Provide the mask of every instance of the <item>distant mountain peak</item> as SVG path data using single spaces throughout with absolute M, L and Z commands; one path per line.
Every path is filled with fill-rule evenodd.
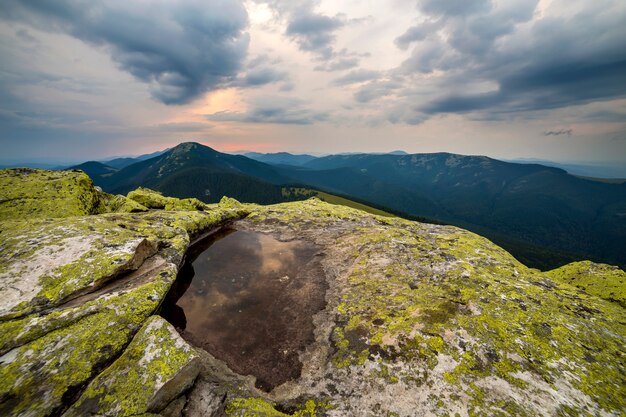
M 189 152 L 199 148 L 200 147 L 206 147 L 196 142 L 183 142 L 170 149 L 169 153 L 172 153 Z
M 164 153 L 168 160 L 172 158 L 176 159 L 183 157 L 187 158 L 192 157 L 198 157 L 215 156 L 222 155 L 220 152 L 210 147 L 200 143 L 194 142 L 183 142 L 170 149 L 170 150 Z

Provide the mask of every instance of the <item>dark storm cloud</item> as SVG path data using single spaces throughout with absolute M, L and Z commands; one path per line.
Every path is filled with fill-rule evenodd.
M 486 94 L 480 94 L 461 96 L 463 95 L 454 95 L 434 100 L 425 105 L 419 108 L 426 113 L 464 113 L 472 111 L 487 109 L 501 104 L 503 100 L 501 95 L 497 93 L 488 93 Z
M 552 109 L 626 96 L 626 17 L 621 6 L 612 2 L 580 3 L 585 7 L 570 16 L 546 17 L 531 22 L 538 1 L 512 0 L 498 5 L 480 1 L 480 6 L 464 6 L 460 2 L 448 1 L 440 2 L 422 1 L 419 6 L 423 12 L 430 11 L 430 19 L 439 19 L 443 22 L 436 36 L 428 36 L 417 30 L 413 33 L 411 28 L 395 42 L 400 46 L 416 42 L 411 56 L 397 71 L 419 84 L 420 74 L 438 74 L 432 80 L 440 91 L 413 107 L 424 114 L 480 112 L 491 114 Z
M 7 0 L 2 4 L 4 19 L 20 21 L 40 30 L 63 32 L 89 43 L 104 48 L 118 66 L 140 80 L 150 85 L 152 97 L 166 104 L 183 104 L 191 101 L 207 91 L 218 88 L 234 79 L 239 71 L 246 56 L 249 39 L 244 30 L 247 25 L 247 13 L 241 2 L 225 0 L 189 1 L 184 3 L 172 2 L 157 2 L 109 1 L 97 0 L 85 1 Z
M 306 125 L 327 120 L 329 115 L 325 112 L 319 112 L 308 109 L 305 105 L 304 101 L 296 99 L 283 97 L 270 97 L 266 96 L 255 100 L 246 112 L 234 112 L 224 111 L 206 115 L 206 119 L 210 121 L 223 121 L 253 123 L 287 124 L 298 125 Z
M 531 20 L 539 0 L 509 0 L 500 4 L 495 8 L 488 7 L 484 9 L 484 13 L 477 14 L 460 18 L 451 17 L 443 18 L 448 34 L 450 46 L 461 53 L 470 54 L 476 56 L 490 52 L 495 46 L 495 42 L 504 36 L 513 32 L 517 29 L 517 25 Z

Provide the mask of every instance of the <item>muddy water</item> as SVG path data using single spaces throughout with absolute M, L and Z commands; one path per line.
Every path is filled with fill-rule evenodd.
M 300 375 L 301 364 L 297 356 L 313 338 L 312 315 L 324 308 L 325 281 L 319 262 L 320 258 L 317 247 L 304 241 L 281 242 L 265 234 L 230 229 L 213 236 L 191 248 L 187 254 L 187 260 L 163 305 L 161 314 L 177 327 L 182 336 L 192 344 L 204 349 L 225 362 L 235 371 L 244 375 L 250 374 L 257 377 L 257 387 L 267 391 Z

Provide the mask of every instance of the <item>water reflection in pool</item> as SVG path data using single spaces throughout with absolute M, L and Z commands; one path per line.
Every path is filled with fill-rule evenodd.
M 302 241 L 281 242 L 266 234 L 228 229 L 194 246 L 188 252 L 186 261 L 175 284 L 164 303 L 161 314 L 178 328 L 184 338 L 223 360 L 238 373 L 256 375 L 258 387 L 267 391 L 288 380 L 298 377 L 302 368 L 297 355 L 313 338 L 312 315 L 324 308 L 325 284 L 315 245 Z

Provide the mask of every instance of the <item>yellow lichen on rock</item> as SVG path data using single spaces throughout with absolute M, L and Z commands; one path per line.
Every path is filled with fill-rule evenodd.
M 184 341 L 170 324 L 158 316 L 151 316 L 137 333 L 120 358 L 92 381 L 78 400 L 64 416 L 69 417 L 78 417 L 86 415 L 119 416 L 119 417 L 134 416 L 148 412 L 158 413 L 183 392 L 191 387 L 199 371 L 198 356 L 193 348 Z
M 101 197 L 99 191 L 95 188 L 91 179 L 83 171 L 53 171 L 24 168 L 0 170 L 0 221 L 13 218 L 28 219 L 46 217 L 51 217 L 55 218 L 96 214 L 101 210 Z
M 130 340 L 155 311 L 169 290 L 187 248 L 193 240 L 247 214 L 247 207 L 232 202 L 226 207 L 214 206 L 191 207 L 189 201 L 167 200 L 177 211 L 150 210 L 125 197 L 111 196 L 96 189 L 85 173 L 72 171 L 0 170 L 0 214 L 0 355 L 0 415 L 23 416 L 44 416 L 62 413 L 86 385 L 126 349 Z M 176 351 L 187 352 L 184 362 L 193 357 L 171 327 L 159 321 L 159 329 L 150 329 L 148 339 L 166 329 L 169 337 L 162 336 L 163 345 L 169 340 L 175 346 L 167 352 L 169 362 L 160 357 L 161 347 L 151 351 L 154 357 L 149 369 L 153 380 L 172 378 L 155 389 L 144 412 L 166 406 L 171 397 L 162 393 L 170 392 L 175 396 L 192 382 L 197 370 L 184 365 L 186 380 L 176 369 Z M 112 401 L 108 413 L 115 413 L 128 393 L 111 389 L 107 398 Z M 140 370 L 142 365 L 130 352 L 125 356 L 129 369 Z M 119 374 L 114 379 L 121 385 L 127 376 Z M 180 210 L 189 206 L 191 211 Z
M 547 272 L 545 274 L 556 281 L 569 284 L 581 289 L 590 294 L 595 295 L 604 299 L 616 302 L 626 309 L 626 272 L 615 266 L 594 263 L 589 261 L 582 261 L 568 264 L 556 269 Z
M 141 205 L 152 209 L 175 210 L 204 210 L 208 208 L 208 205 L 195 198 L 180 199 L 164 196 L 160 193 L 149 189 L 141 187 L 127 194 L 127 198 Z
M 357 415 L 355 410 L 373 415 L 411 415 L 418 408 L 421 415 L 544 415 L 611 414 L 626 409 L 626 361 L 622 353 L 626 342 L 626 310 L 551 277 L 526 267 L 501 248 L 484 238 L 459 228 L 424 224 L 391 218 L 383 218 L 313 200 L 258 208 L 245 222 L 261 230 L 274 230 L 289 239 L 293 236 L 307 236 L 323 247 L 327 268 L 333 275 L 328 306 L 336 315 L 327 324 L 327 337 L 332 343 L 330 360 L 325 363 L 305 364 L 305 369 L 323 368 L 320 374 L 304 374 L 300 390 L 326 399 L 334 405 L 336 415 Z M 592 267 L 600 277 L 607 268 Z M 331 384 L 332 390 L 316 388 Z M 325 342 L 319 339 L 321 353 Z

